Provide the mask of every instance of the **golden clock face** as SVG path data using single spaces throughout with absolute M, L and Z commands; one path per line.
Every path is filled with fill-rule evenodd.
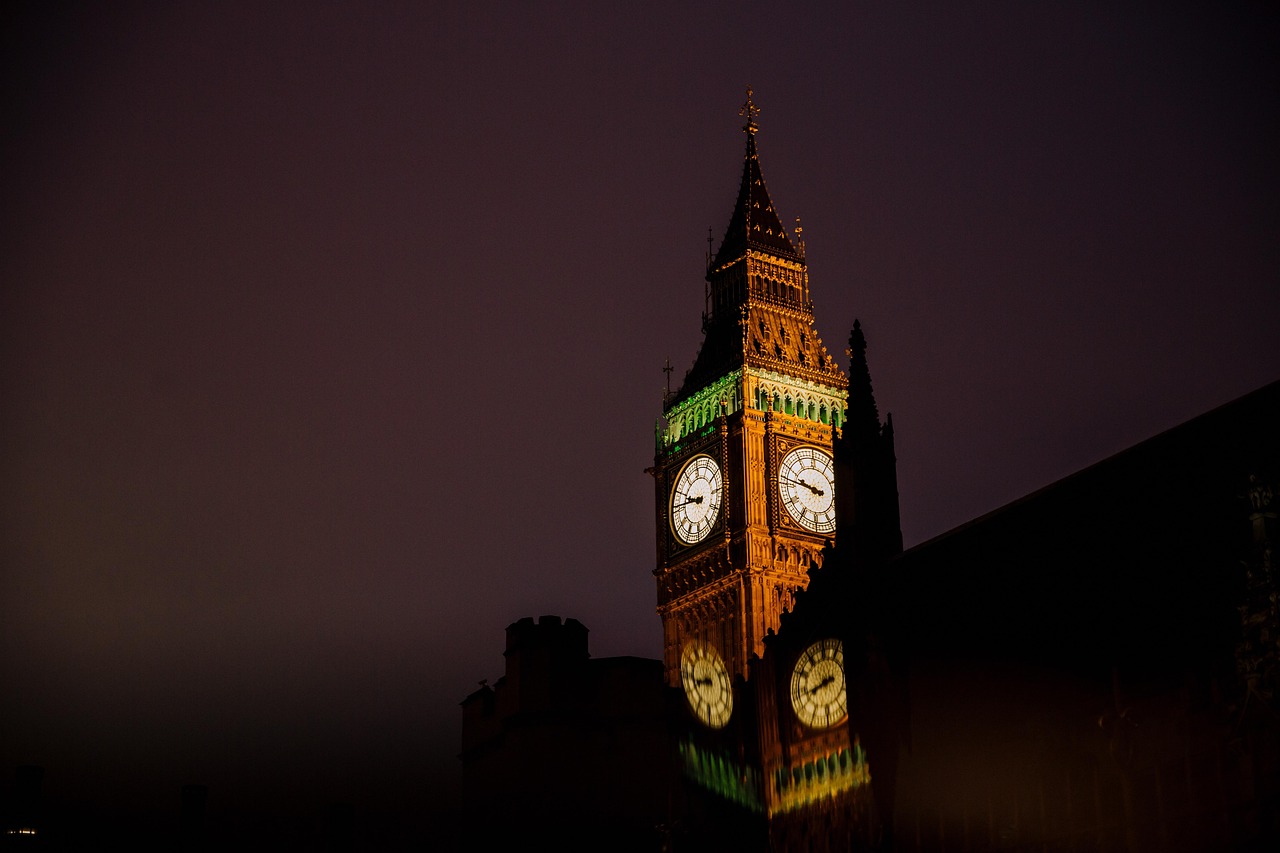
M 778 473 L 778 486 L 783 506 L 794 521 L 809 531 L 822 534 L 834 532 L 836 526 L 834 496 L 834 467 L 832 457 L 817 447 L 802 446 L 792 450 L 783 457 Z
M 802 723 L 813 728 L 829 728 L 844 719 L 847 713 L 846 685 L 841 640 L 826 639 L 809 646 L 796 663 L 791 680 L 791 701 L 796 714 Z
M 672 491 L 671 502 L 671 523 L 673 531 L 680 542 L 689 545 L 699 542 L 707 537 L 717 519 L 723 492 L 723 481 L 719 465 L 708 455 L 698 455 L 689 460 L 680 471 Z
M 691 641 L 684 646 L 681 657 L 681 676 L 683 688 L 690 707 L 696 717 L 709 728 L 718 729 L 724 727 L 728 722 L 732 712 L 733 697 L 729 674 L 721 657 L 713 647 L 698 641 Z

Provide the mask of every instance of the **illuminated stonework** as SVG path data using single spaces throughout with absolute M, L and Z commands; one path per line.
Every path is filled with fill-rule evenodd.
M 801 380 L 768 370 L 746 369 L 743 390 L 744 399 L 752 400 L 754 408 L 761 411 L 769 410 L 824 424 L 839 427 L 843 420 L 846 403 L 847 391 L 843 389 L 834 391 L 829 387 L 812 382 Z
M 769 411 L 837 427 L 843 422 L 847 392 L 768 370 L 746 368 L 732 372 L 672 407 L 664 414 L 665 427 L 659 430 L 659 451 L 678 452 L 689 436 L 706 435 L 719 413 L 731 414 L 747 406 L 762 412 Z
M 664 627 L 664 668 L 668 686 L 679 687 L 681 651 L 688 643 L 706 643 L 716 648 L 733 676 L 747 677 L 749 660 L 763 652 L 765 636 L 779 628 L 781 615 L 792 607 L 795 594 L 807 586 L 809 570 L 819 565 L 835 527 L 825 505 L 818 514 L 802 510 L 804 496 L 794 496 L 790 510 L 785 507 L 779 479 L 780 460 L 799 447 L 810 447 L 828 455 L 846 417 L 847 381 L 816 332 L 803 243 L 786 232 L 767 192 L 756 151 L 756 123 L 749 120 L 739 195 L 716 256 L 708 258 L 702 347 L 678 389 L 666 396 L 657 428 L 654 466 L 658 547 L 656 574 L 658 609 Z M 713 459 L 724 475 L 721 511 L 709 529 L 681 534 L 676 480 L 698 455 Z M 824 502 L 831 491 L 820 485 Z
M 860 744 L 855 741 L 850 749 L 842 749 L 788 769 L 780 768 L 770 778 L 770 816 L 784 813 L 827 800 L 870 784 L 871 778 L 865 754 Z
M 757 813 L 764 811 L 761 795 L 760 772 L 754 768 L 699 747 L 689 739 L 679 744 L 678 750 L 682 771 L 685 777 L 724 799 Z
M 842 749 L 788 769 L 778 769 L 768 781 L 769 789 L 767 798 L 763 796 L 760 770 L 699 746 L 691 740 L 685 740 L 677 747 L 682 774 L 704 789 L 753 812 L 764 812 L 770 817 L 784 814 L 850 794 L 870 785 L 871 775 L 864 751 L 856 741 L 850 749 Z
M 737 412 L 741 407 L 741 399 L 739 395 L 742 371 L 734 371 L 671 408 L 665 415 L 667 425 L 660 437 L 660 450 L 675 452 L 680 450 L 680 440 L 711 426 L 718 414 Z

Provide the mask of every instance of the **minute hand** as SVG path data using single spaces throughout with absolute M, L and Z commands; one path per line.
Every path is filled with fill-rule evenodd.
M 823 490 L 809 484 L 803 480 L 795 480 L 785 477 L 780 478 L 786 482 L 801 486 L 807 489 L 815 495 L 822 496 L 826 493 Z

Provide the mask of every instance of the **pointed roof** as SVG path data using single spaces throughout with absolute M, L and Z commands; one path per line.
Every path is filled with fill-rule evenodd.
M 730 221 L 713 265 L 717 268 L 742 256 L 748 249 L 760 251 L 797 261 L 803 260 L 792 244 L 770 199 L 761 171 L 755 137 L 758 127 L 754 118 L 761 112 L 752 100 L 752 89 L 747 87 L 747 101 L 738 113 L 748 119 L 743 129 L 747 136 L 746 149 L 740 189 Z
M 866 352 L 867 344 L 859 320 L 855 319 L 850 335 L 847 353 L 849 357 L 848 386 L 848 408 L 846 431 L 861 436 L 879 437 L 882 429 L 874 396 Z
M 845 376 L 820 339 L 811 315 L 804 316 L 752 301 L 739 314 L 704 326 L 704 339 L 692 366 L 685 376 L 678 391 L 668 399 L 666 409 L 673 407 L 717 379 L 743 366 L 790 376 L 834 389 L 846 387 Z
M 707 270 L 708 304 L 717 296 L 715 310 L 703 315 L 703 344 L 677 392 L 664 397 L 664 410 L 668 412 L 701 390 L 738 369 L 749 368 L 783 375 L 826 388 L 837 396 L 846 386 L 846 377 L 824 346 L 815 327 L 808 289 L 802 242 L 798 252 L 786 233 L 768 195 L 761 172 L 755 142 L 757 108 L 747 88 L 747 101 L 738 114 L 746 117 L 747 144 L 741 185 L 730 224 L 715 260 Z M 773 259 L 787 261 L 797 266 L 786 296 L 768 292 L 764 280 L 749 284 L 736 278 L 747 252 L 768 256 L 764 262 L 767 267 Z

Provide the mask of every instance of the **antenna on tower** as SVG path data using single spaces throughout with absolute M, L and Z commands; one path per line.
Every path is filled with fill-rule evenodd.
M 708 227 L 706 263 L 707 267 L 709 271 L 713 262 L 712 245 L 713 247 L 713 230 L 712 225 Z

